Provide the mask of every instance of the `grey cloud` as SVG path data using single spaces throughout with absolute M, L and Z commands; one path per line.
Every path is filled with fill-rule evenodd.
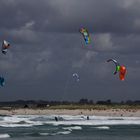
M 3 19 L 1 23 L 1 26 L 8 28 L 19 28 L 27 23 L 31 21 L 34 21 L 34 30 L 46 31 L 63 32 L 77 32 L 80 26 L 86 26 L 92 32 L 109 32 L 124 33 L 139 32 L 139 27 L 137 28 L 139 17 L 139 10 L 140 2 L 136 0 L 132 2 L 128 2 L 127 0 L 117 0 L 119 1 L 111 0 L 102 1 L 100 0 L 93 0 L 95 1 L 89 0 L 90 1 L 86 2 L 83 0 L 79 0 L 75 2 L 74 0 L 69 1 L 63 0 L 54 0 L 44 1 L 46 0 L 36 1 L 31 0 L 29 1 L 24 1 L 24 2 L 20 0 L 19 1 L 15 0 L 17 1 L 10 2 L 2 1 L 1 4 L 1 12 L 0 12 Z M 9 20 L 11 21 L 9 25 Z M 5 10 L 5 9 L 9 9 L 10 10 Z
M 0 99 L 3 100 L 28 99 L 41 99 L 78 100 L 81 98 L 87 98 L 95 100 L 106 99 L 110 98 L 114 100 L 137 99 L 140 97 L 139 92 L 139 85 L 140 79 L 139 74 L 140 66 L 139 62 L 140 58 L 139 54 L 140 50 L 139 46 L 140 42 L 139 29 L 139 16 L 140 2 L 137 0 L 108 0 L 104 1 L 100 0 L 89 0 L 88 2 L 83 0 L 72 1 L 62 0 L 42 0 L 38 1 L 6 0 L 0 0 L 0 15 L 2 19 L 0 26 L 2 36 L 1 37 L 1 43 L 4 38 L 11 43 L 11 48 L 9 48 L 7 55 L 0 55 L 0 74 L 5 76 L 6 82 L 6 86 L 0 89 L 1 90 Z M 109 58 L 114 58 L 122 65 L 127 66 L 128 73 L 124 82 L 121 82 L 118 75 L 113 76 L 114 64 L 105 62 Z M 81 26 L 87 27 L 90 33 L 91 39 L 91 44 L 86 47 L 83 37 L 78 31 Z M 80 81 L 78 84 L 73 81 L 72 75 L 76 71 L 80 76 Z

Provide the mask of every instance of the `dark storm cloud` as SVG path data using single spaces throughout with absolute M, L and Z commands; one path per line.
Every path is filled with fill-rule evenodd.
M 130 99 L 139 99 L 139 88 L 138 84 L 140 81 L 139 70 L 140 72 L 140 46 L 139 48 L 140 40 L 140 2 L 137 0 L 87 0 L 69 0 L 42 0 L 38 1 L 32 0 L 28 1 L 18 0 L 0 0 L 0 14 L 1 20 L 0 24 L 1 36 L 1 40 L 6 39 L 12 44 L 6 56 L 0 54 L 0 73 L 6 77 L 6 84 L 5 88 L 1 89 L 1 100 L 30 99 L 41 99 L 78 100 L 81 98 L 89 98 L 94 100 L 101 99 L 106 99 L 110 98 L 115 100 Z M 113 76 L 114 64 L 105 62 L 108 58 L 112 58 L 116 59 L 127 67 L 128 73 L 125 82 L 120 82 L 117 76 Z M 92 41 L 90 46 L 84 48 L 84 41 L 81 34 L 78 31 L 81 26 L 88 27 Z M 80 83 L 75 83 L 72 78 L 72 73 L 76 72 L 80 74 Z
M 30 22 L 34 22 L 34 29 L 41 31 L 68 32 L 77 32 L 77 30 L 80 26 L 84 26 L 89 27 L 90 31 L 99 32 L 116 32 L 120 33 L 135 32 L 140 32 L 140 21 L 139 17 L 140 9 L 139 10 L 140 2 L 137 0 L 109 0 L 102 1 L 100 0 L 89 0 L 87 3 L 83 0 L 77 0 L 75 3 L 75 0 L 68 1 L 64 0 L 52 0 L 44 1 L 46 0 L 36 1 L 32 0 L 28 1 L 16 0 L 9 0 L 7 1 L 1 0 L 0 16 L 3 17 L 1 23 L 1 27 L 8 28 L 18 28 L 22 27 L 26 25 Z

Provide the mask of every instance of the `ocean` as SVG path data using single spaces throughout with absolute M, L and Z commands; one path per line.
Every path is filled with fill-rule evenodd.
M 10 116 L 0 116 L 0 139 L 9 140 L 140 140 L 140 117 L 117 117 L 93 116 L 89 116 L 89 120 L 88 121 L 87 116 L 81 115 L 74 116 L 70 115 L 17 115 L 14 115 Z M 57 117 L 57 121 L 56 122 L 55 117 Z

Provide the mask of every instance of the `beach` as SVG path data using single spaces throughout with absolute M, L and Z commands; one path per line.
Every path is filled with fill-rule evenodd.
M 84 109 L 41 109 L 37 108 L 33 109 L 29 108 L 27 109 L 21 108 L 11 109 L 6 108 L 4 109 L 0 109 L 0 138 L 8 140 L 25 140 L 23 139 L 30 140 L 46 140 L 44 139 L 53 140 L 86 140 L 84 139 L 93 140 L 110 140 L 114 139 L 125 140 L 139 140 L 140 138 L 139 130 L 140 130 L 140 109 L 108 109 L 104 110 L 98 109 L 94 110 Z
M 91 110 L 87 109 L 25 109 L 22 108 L 18 109 L 0 109 L 0 114 L 3 115 L 89 115 L 94 116 L 92 115 L 97 116 L 108 116 L 117 117 L 121 116 L 128 117 L 140 117 L 140 109 L 114 109 L 98 110 L 99 109 L 94 110 L 90 109 Z

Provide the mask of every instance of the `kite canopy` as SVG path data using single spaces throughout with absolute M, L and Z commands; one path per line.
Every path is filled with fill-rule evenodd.
M 116 67 L 115 72 L 114 70 L 114 75 L 116 75 L 119 70 L 120 72 L 120 64 L 114 59 L 108 59 L 107 62 L 112 62 L 110 61 L 114 62 L 114 63 Z
M 0 77 L 0 86 L 4 86 L 5 85 L 5 81 L 3 77 Z
M 117 61 L 113 59 L 109 59 L 109 60 L 106 61 L 108 62 L 113 61 L 116 67 L 116 69 L 114 73 L 114 75 L 118 73 L 116 72 L 119 72 L 119 77 L 122 82 L 125 78 L 126 73 L 127 71 L 126 72 L 126 67 L 124 66 L 120 66 L 120 65 Z
M 85 28 L 80 28 L 80 33 L 83 35 L 86 45 L 90 43 L 90 37 L 87 29 Z
M 126 67 L 124 66 L 120 66 L 120 71 L 119 76 L 120 80 L 124 81 L 125 80 L 125 76 L 127 71 L 126 72 Z
M 78 74 L 77 73 L 73 73 L 73 75 L 72 75 L 74 79 L 78 82 L 80 81 L 80 78 Z
M 1 50 L 3 54 L 6 54 L 9 47 L 10 47 L 10 43 L 8 41 L 4 40 L 2 44 L 2 49 Z

